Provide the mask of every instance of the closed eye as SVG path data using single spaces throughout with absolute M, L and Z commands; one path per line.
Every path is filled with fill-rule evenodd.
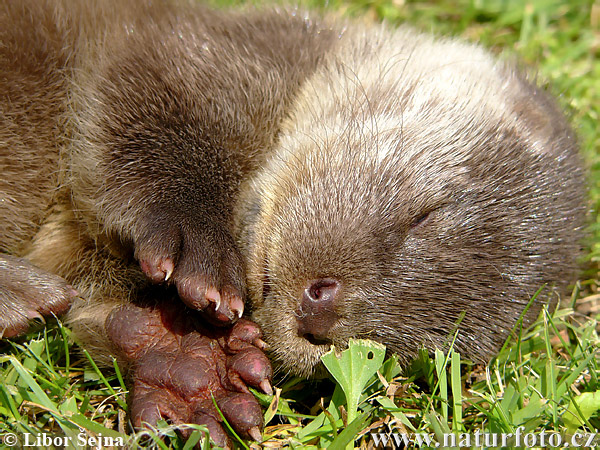
M 422 226 L 427 223 L 432 211 L 428 211 L 414 219 L 410 226 L 412 230 L 413 229 Z

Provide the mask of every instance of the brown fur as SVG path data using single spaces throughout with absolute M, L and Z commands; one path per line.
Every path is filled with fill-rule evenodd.
M 236 298 L 245 292 L 244 261 L 248 264 L 248 284 L 254 315 L 284 370 L 310 376 L 331 342 L 343 347 L 350 337 L 369 337 L 385 343 L 406 362 L 421 347 L 444 347 L 461 313 L 466 313 L 456 345 L 463 354 L 479 359 L 488 358 L 505 338 L 527 302 L 541 285 L 556 282 L 558 293 L 572 272 L 583 215 L 581 172 L 573 133 L 551 100 L 512 69 L 494 61 L 481 49 L 448 41 L 437 42 L 411 31 L 328 24 L 287 12 L 221 13 L 198 6 L 158 2 L 127 2 L 115 8 L 113 2 L 2 1 L 0 22 L 2 78 L 0 145 L 3 168 L 2 251 L 24 257 L 72 283 L 84 298 L 75 304 L 68 320 L 83 340 L 111 352 L 112 344 L 105 336 L 104 321 L 114 307 L 130 301 L 148 283 L 133 259 L 145 263 L 145 273 L 157 282 L 170 277 L 189 306 L 206 308 L 206 292 L 216 288 L 231 307 L 211 320 L 232 320 Z M 328 278 L 340 283 L 326 343 L 313 343 L 298 331 L 303 291 L 311 280 Z M 528 316 L 529 320 L 541 309 L 539 301 Z
M 248 261 L 248 281 L 254 319 L 263 329 L 273 357 L 283 371 L 307 376 L 315 373 L 330 344 L 344 348 L 349 338 L 370 338 L 383 343 L 406 363 L 421 349 L 447 348 L 463 312 L 455 346 L 464 356 L 480 361 L 490 358 L 506 338 L 530 299 L 544 284 L 548 285 L 524 318 L 527 324 L 538 314 L 544 302 L 556 300 L 574 274 L 584 212 L 582 172 L 574 134 L 552 100 L 509 65 L 495 60 L 480 48 L 449 40 L 436 40 L 406 28 L 396 30 L 350 27 L 336 48 L 301 89 L 269 160 L 245 185 L 239 208 L 240 245 Z
M 2 126 L 0 136 L 4 177 L 3 188 L 1 251 L 28 258 L 39 267 L 62 276 L 76 287 L 82 298 L 74 306 L 68 319 L 82 340 L 105 349 L 112 346 L 102 337 L 105 318 L 113 307 L 135 297 L 135 292 L 147 283 L 133 261 L 133 256 L 167 253 L 178 263 L 173 278 L 193 287 L 194 277 L 206 278 L 218 288 L 230 287 L 244 293 L 243 265 L 231 236 L 231 210 L 241 178 L 259 164 L 263 148 L 271 146 L 292 94 L 334 37 L 326 28 L 285 12 L 218 13 L 197 5 L 169 2 L 128 2 L 117 7 L 112 1 L 8 2 L 2 3 L 2 90 Z M 18 30 L 35 30 L 32 35 Z
M 292 97 L 337 37 L 327 25 L 287 11 L 216 12 L 194 3 L 103 0 L 91 3 L 83 0 L 4 2 L 0 3 L 0 153 L 5 180 L 0 186 L 1 251 L 0 262 L 0 337 L 21 333 L 30 318 L 60 312 L 73 300 L 67 321 L 81 342 L 100 365 L 110 365 L 113 355 L 130 374 L 131 421 L 138 427 L 163 417 L 175 423 L 205 423 L 220 447 L 228 444 L 214 400 L 237 432 L 248 438 L 259 438 L 263 419 L 260 407 L 247 385 L 270 393 L 271 366 L 262 352 L 261 332 L 255 324 L 240 319 L 233 327 L 215 328 L 199 322 L 196 314 L 176 300 L 172 289 L 149 286 L 153 281 L 174 284 L 184 302 L 218 326 L 232 324 L 242 312 L 245 287 L 244 266 L 233 238 L 233 209 L 241 182 L 263 162 L 265 149 L 273 146 Z

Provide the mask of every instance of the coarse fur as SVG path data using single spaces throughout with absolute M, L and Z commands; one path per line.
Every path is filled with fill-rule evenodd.
M 39 267 L 64 277 L 82 294 L 71 310 L 68 320 L 85 342 L 109 346 L 104 336 L 104 319 L 114 306 L 127 301 L 147 284 L 133 260 L 171 258 L 176 263 L 171 277 L 180 289 L 205 292 L 206 284 L 243 293 L 245 288 L 243 265 L 232 236 L 232 209 L 242 178 L 260 164 L 264 149 L 272 146 L 291 97 L 335 37 L 327 25 L 314 22 L 294 11 L 216 12 L 194 3 L 132 1 L 118 7 L 110 0 L 96 2 L 64 1 L 1 3 L 3 83 L 1 145 L 3 170 L 1 251 L 29 259 Z M 26 29 L 35 30 L 31 35 L 20 32 Z
M 343 348 L 349 338 L 370 338 L 385 344 L 406 364 L 421 347 L 446 349 L 460 320 L 455 348 L 465 356 L 481 362 L 493 356 L 537 290 L 548 285 L 526 315 L 525 323 L 536 317 L 545 301 L 554 301 L 573 277 L 584 212 L 582 172 L 574 134 L 550 97 L 511 68 L 476 46 L 420 34 L 406 27 L 395 30 L 379 27 L 349 29 L 316 73 L 304 85 L 282 127 L 282 134 L 267 163 L 247 182 L 239 209 L 240 245 L 248 261 L 248 280 L 254 320 L 262 327 L 274 357 L 284 371 L 307 376 L 313 374 L 331 343 Z M 336 280 L 342 293 L 336 292 L 334 317 L 322 342 L 313 342 L 297 330 L 314 307 L 301 301 L 307 286 L 319 279 Z
M 0 113 L 0 163 L 5 176 L 0 187 L 1 251 L 24 258 L 70 283 L 79 293 L 67 318 L 76 335 L 107 364 L 112 353 L 128 362 L 106 330 L 110 313 L 147 294 L 150 281 L 172 283 L 188 307 L 205 311 L 208 320 L 221 325 L 235 320 L 247 285 L 253 318 L 263 329 L 273 357 L 283 371 L 308 376 L 318 373 L 319 358 L 333 344 L 342 348 L 351 337 L 371 338 L 387 345 L 405 364 L 421 348 L 445 348 L 462 314 L 456 346 L 464 356 L 486 360 L 499 347 L 537 289 L 549 284 L 527 314 L 527 322 L 563 290 L 574 270 L 584 212 L 582 173 L 574 134 L 550 97 L 512 68 L 476 46 L 430 37 L 405 28 L 360 25 L 300 14 L 295 10 L 220 13 L 192 3 L 131 1 L 115 7 L 114 1 L 4 1 L 0 5 Z M 305 291 L 324 279 L 336 287 L 321 336 L 299 332 L 308 312 Z M 173 298 L 171 291 L 153 286 L 156 302 Z M 15 277 L 0 267 L 0 275 L 9 281 Z M 6 307 L 16 300 L 0 297 Z

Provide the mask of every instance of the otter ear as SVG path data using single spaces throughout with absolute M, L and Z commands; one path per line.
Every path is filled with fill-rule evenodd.
M 515 96 L 515 101 L 513 109 L 515 116 L 515 128 L 519 138 L 529 150 L 542 155 L 560 156 L 574 153 L 570 150 L 576 145 L 576 136 L 553 98 L 544 90 L 530 82 L 523 76 L 516 73 L 512 75 L 519 81 L 514 84 L 516 89 Z

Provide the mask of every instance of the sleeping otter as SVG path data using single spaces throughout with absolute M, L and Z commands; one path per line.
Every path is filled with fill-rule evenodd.
M 507 65 L 496 61 L 478 47 L 422 35 L 410 30 L 350 24 L 291 11 L 222 12 L 175 2 L 101 2 L 33 0 L 19 3 L 4 1 L 0 10 L 0 118 L 1 192 L 0 325 L 6 337 L 22 332 L 31 316 L 63 311 L 73 301 L 67 322 L 99 362 L 114 354 L 130 372 L 132 389 L 131 414 L 136 427 L 164 416 L 174 422 L 206 423 L 217 443 L 227 443 L 210 396 L 214 396 L 229 421 L 243 434 L 258 439 L 262 413 L 246 384 L 270 391 L 270 365 L 260 350 L 265 348 L 258 327 L 241 317 L 247 288 L 253 318 L 262 328 L 274 359 L 285 371 L 311 376 L 318 368 L 319 358 L 331 345 L 342 346 L 353 336 L 382 341 L 405 362 L 421 347 L 442 347 L 463 312 L 456 346 L 464 355 L 479 359 L 492 355 L 540 285 L 552 284 L 527 315 L 529 319 L 563 287 L 573 269 L 584 212 L 582 176 L 574 135 L 550 98 Z
M 248 263 L 248 285 L 254 320 L 261 326 L 274 358 L 284 370 L 305 376 L 312 375 L 330 345 L 344 346 L 349 338 L 362 337 L 382 342 L 406 364 L 421 348 L 445 348 L 463 312 L 455 347 L 463 355 L 479 361 L 489 359 L 507 337 L 528 302 L 543 285 L 548 285 L 525 317 L 526 323 L 537 316 L 543 303 L 556 298 L 573 275 L 584 214 L 583 179 L 575 136 L 553 101 L 510 66 L 497 61 L 480 48 L 450 40 L 440 40 L 403 28 L 396 30 L 381 28 L 348 31 L 299 92 L 266 164 L 246 181 L 237 213 L 240 246 Z
M 270 392 L 271 369 L 258 328 L 249 320 L 242 320 L 245 271 L 233 234 L 233 210 L 242 180 L 262 163 L 265 149 L 273 147 L 282 120 L 303 80 L 310 74 L 339 35 L 330 26 L 291 11 L 217 12 L 198 5 L 173 2 L 57 0 L 3 1 L 0 8 L 0 163 L 2 167 L 0 214 L 2 231 L 0 250 L 0 329 L 5 337 L 23 332 L 30 318 L 62 311 L 73 301 L 67 320 L 78 338 L 100 364 L 109 364 L 113 354 L 130 373 L 132 422 L 138 427 L 164 417 L 174 423 L 206 423 L 216 443 L 227 443 L 213 398 L 237 432 L 259 440 L 263 413 L 246 384 Z

